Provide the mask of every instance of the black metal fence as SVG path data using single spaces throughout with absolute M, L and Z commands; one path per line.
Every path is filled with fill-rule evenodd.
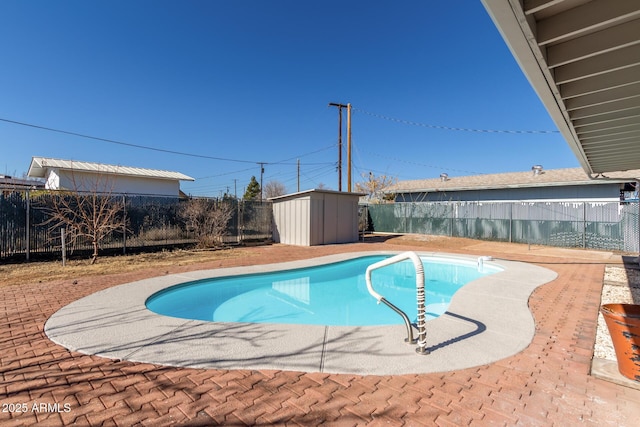
M 193 230 L 186 223 L 181 213 L 189 199 L 138 195 L 110 195 L 118 204 L 122 210 L 121 214 L 126 220 L 126 227 L 112 232 L 101 241 L 100 249 L 124 253 L 153 248 L 164 248 L 194 245 L 197 241 Z M 61 195 L 43 191 L 4 190 L 0 188 L 0 261 L 5 261 L 10 259 L 21 260 L 40 257 L 50 257 L 59 255 L 62 247 L 61 236 L 61 227 L 47 221 L 51 218 L 52 199 Z M 228 203 L 233 207 L 232 214 L 222 239 L 223 243 L 232 244 L 253 241 L 264 241 L 272 238 L 272 202 L 225 199 L 223 203 Z M 91 241 L 79 238 L 66 251 L 71 252 L 82 252 L 91 250 Z

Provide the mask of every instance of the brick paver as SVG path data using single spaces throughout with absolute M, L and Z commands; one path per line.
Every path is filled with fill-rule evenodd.
M 640 418 L 640 391 L 599 380 L 589 375 L 604 268 L 603 262 L 519 253 L 501 257 L 540 264 L 559 273 L 557 280 L 536 289 L 529 302 L 536 321 L 536 334 L 530 346 L 521 353 L 485 366 L 446 373 L 392 376 L 335 375 L 281 371 L 229 371 L 175 368 L 107 359 L 71 352 L 49 341 L 43 331 L 47 318 L 60 308 L 81 297 L 111 286 L 159 274 L 152 271 L 87 278 L 79 280 L 0 287 L 0 424 L 4 426 L 44 425 L 233 425 L 279 424 L 302 425 L 336 424 L 476 426 L 491 425 L 586 425 L 635 426 Z M 305 248 L 277 245 L 252 248 L 259 256 L 251 256 L 251 262 L 277 262 L 350 251 L 375 250 L 430 250 L 428 244 L 413 248 L 377 242 Z M 228 259 L 215 264 L 223 267 L 247 264 L 246 259 Z M 199 267 L 176 266 L 170 274 Z M 510 249 L 504 243 L 494 247 L 504 254 Z M 487 254 L 487 246 L 483 244 L 481 256 Z M 471 245 L 464 253 L 475 253 Z

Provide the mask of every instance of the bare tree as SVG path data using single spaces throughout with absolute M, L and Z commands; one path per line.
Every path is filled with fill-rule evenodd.
M 365 194 L 368 201 L 374 203 L 379 203 L 385 200 L 388 200 L 388 196 L 386 192 L 391 186 L 395 184 L 397 180 L 395 178 L 384 175 L 379 175 L 377 178 L 373 173 L 369 172 L 368 176 L 363 173 L 361 175 L 364 180 L 363 182 L 357 183 L 355 185 L 357 191 Z
M 119 230 L 126 231 L 126 219 L 124 213 L 124 202 L 122 198 L 108 194 L 101 194 L 97 192 L 83 193 L 68 191 L 51 191 L 50 202 L 44 208 L 49 217 L 43 224 L 50 224 L 52 228 L 65 227 L 70 244 L 74 245 L 79 239 L 84 238 L 90 240 L 93 250 L 90 264 L 94 264 L 97 260 L 99 251 L 102 241 L 114 231 Z
M 263 189 L 265 198 L 271 198 L 281 196 L 286 194 L 287 190 L 285 185 L 278 181 L 274 180 L 265 184 Z
M 191 229 L 195 232 L 199 247 L 203 248 L 210 247 L 214 247 L 222 244 L 222 237 L 226 233 L 228 223 L 233 215 L 234 207 L 229 201 L 220 201 L 209 199 L 191 199 L 185 203 L 181 211 L 180 216 L 185 220 L 187 227 Z

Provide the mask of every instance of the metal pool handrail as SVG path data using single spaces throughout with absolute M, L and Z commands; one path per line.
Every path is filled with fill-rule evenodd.
M 425 307 L 425 293 L 424 286 L 425 280 L 424 269 L 422 261 L 415 252 L 405 252 L 372 264 L 367 268 L 365 277 L 368 291 L 379 303 L 381 302 L 391 308 L 403 318 L 407 331 L 408 336 L 405 341 L 411 343 L 417 342 L 413 337 L 413 333 L 411 324 L 406 314 L 401 310 L 387 300 L 373 289 L 371 279 L 371 274 L 373 270 L 387 266 L 408 259 L 412 261 L 416 272 L 416 284 L 418 313 L 417 317 L 418 339 L 418 346 L 415 351 L 420 354 L 426 354 L 430 353 L 426 349 L 426 330 Z

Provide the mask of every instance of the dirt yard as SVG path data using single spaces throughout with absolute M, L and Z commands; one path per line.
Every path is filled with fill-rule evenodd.
M 0 265 L 0 286 L 28 283 L 39 283 L 47 281 L 64 280 L 75 280 L 83 277 L 117 273 L 133 272 L 150 269 L 160 270 L 171 267 L 202 263 L 206 264 L 215 261 L 243 256 L 251 256 L 249 252 L 242 248 L 235 248 L 212 251 L 192 250 L 180 250 L 138 254 L 133 255 L 105 256 L 99 257 L 96 263 L 91 265 L 89 259 L 73 260 L 68 260 L 64 267 L 60 261 L 35 262 Z
M 77 280 L 83 277 L 119 273 L 133 272 L 151 269 L 164 273 L 163 269 L 202 263 L 202 268 L 208 268 L 215 263 L 226 259 L 242 257 L 253 257 L 258 256 L 255 252 L 240 247 L 231 249 L 211 250 L 178 250 L 130 255 L 108 256 L 100 256 L 95 264 L 91 265 L 89 259 L 80 259 L 68 260 L 63 268 L 61 261 L 31 262 L 0 265 L 0 286 L 29 283 L 38 283 L 61 280 Z M 453 238 L 442 236 L 406 235 L 402 236 L 372 236 L 367 239 L 383 241 L 390 245 L 404 245 L 408 244 L 436 250 L 449 250 L 462 248 L 480 242 L 469 239 Z
M 261 251 L 256 251 L 241 247 L 234 248 L 215 250 L 178 250 L 130 255 L 108 256 L 100 256 L 95 264 L 91 265 L 89 259 L 69 260 L 63 268 L 61 261 L 31 262 L 0 265 L 0 286 L 19 284 L 75 280 L 90 276 L 111 275 L 115 273 L 131 273 L 152 270 L 157 274 L 166 274 L 170 271 L 193 269 L 193 264 L 198 264 L 198 268 L 215 268 L 221 266 L 228 259 L 243 258 L 242 264 L 247 265 L 260 262 L 252 261 L 256 257 L 260 258 Z M 389 246 L 389 250 L 395 250 L 394 246 L 404 246 L 421 247 L 425 250 L 458 252 L 469 250 L 473 253 L 474 249 L 485 251 L 485 246 L 492 243 L 483 241 L 464 238 L 412 234 L 410 235 L 371 235 L 366 238 L 366 242 L 381 242 Z M 531 254 L 552 251 L 562 251 L 562 248 L 538 247 L 514 244 L 506 245 L 512 253 L 518 252 Z M 596 251 L 584 251 L 585 255 L 598 252 Z M 305 248 L 298 248 L 297 251 L 306 252 Z M 573 250 L 574 257 L 577 252 Z

